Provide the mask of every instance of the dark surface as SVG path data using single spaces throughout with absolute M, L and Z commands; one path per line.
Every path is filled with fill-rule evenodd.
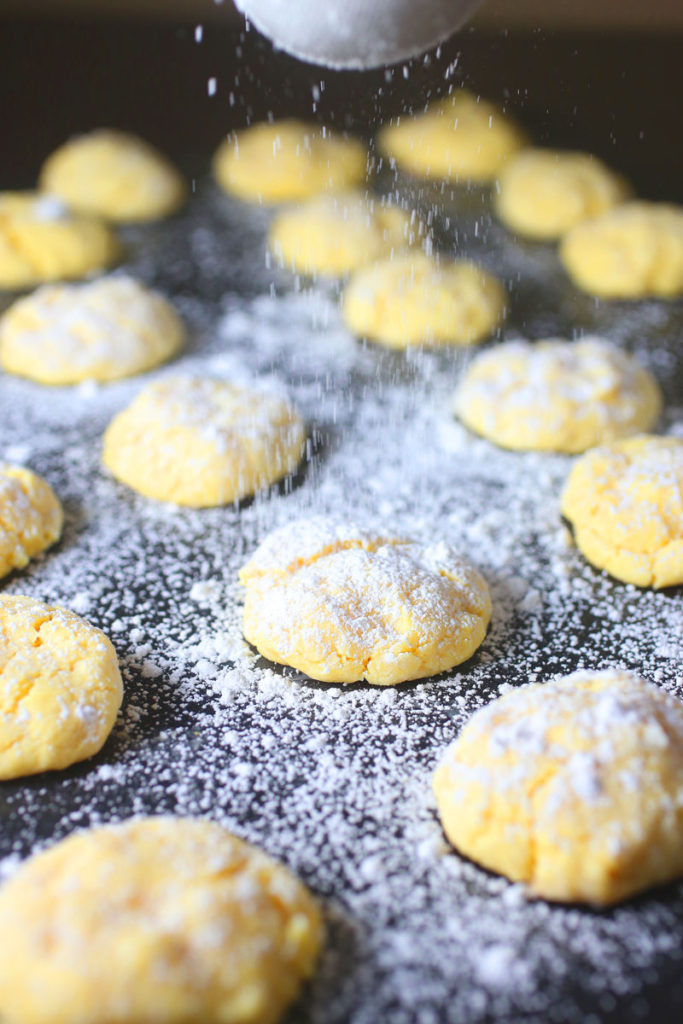
M 298 680 L 301 703 L 290 706 L 285 681 L 270 703 L 258 704 L 254 683 L 215 719 L 217 697 L 179 654 L 178 646 L 224 625 L 215 611 L 187 605 L 194 581 L 218 576 L 227 584 L 277 512 L 278 500 L 260 499 L 244 508 L 169 515 L 108 479 L 99 468 L 99 438 L 111 415 L 139 388 L 138 380 L 102 389 L 95 404 L 78 391 L 50 390 L 0 377 L 0 441 L 34 442 L 30 463 L 49 477 L 68 508 L 65 537 L 46 559 L 5 582 L 8 590 L 68 603 L 77 588 L 92 595 L 89 619 L 111 632 L 125 671 L 125 714 L 101 754 L 86 765 L 0 786 L 1 856 L 21 854 L 78 827 L 140 812 L 210 813 L 289 862 L 325 902 L 329 939 L 320 973 L 289 1019 L 310 1024 L 435 1022 L 663 1022 L 682 1019 L 682 886 L 670 886 L 603 913 L 534 903 L 502 912 L 496 878 L 471 866 L 439 892 L 438 864 L 420 879 L 410 812 L 385 823 L 372 800 L 389 778 L 399 792 L 412 772 L 428 776 L 436 756 L 462 720 L 503 682 L 522 683 L 529 671 L 570 671 L 582 663 L 624 663 L 651 677 L 662 663 L 665 685 L 679 691 L 679 666 L 656 652 L 671 609 L 680 609 L 680 590 L 657 594 L 626 589 L 571 555 L 576 590 L 547 611 L 535 640 L 493 570 L 496 616 L 480 657 L 445 678 L 398 688 L 395 711 L 382 712 L 377 691 L 349 687 L 336 701 L 350 711 L 347 722 L 331 718 L 332 700 L 316 705 L 314 695 L 336 689 Z M 197 46 L 192 29 L 106 23 L 76 26 L 63 22 L 5 23 L 0 30 L 0 65 L 6 137 L 2 187 L 31 186 L 40 160 L 70 133 L 103 123 L 133 129 L 201 172 L 218 137 L 247 117 L 310 111 L 311 87 L 321 73 L 278 56 L 250 35 L 236 57 L 236 37 L 211 25 Z M 426 91 L 460 50 L 463 82 L 495 98 L 505 97 L 542 142 L 594 149 L 631 177 L 647 196 L 682 199 L 681 140 L 665 99 L 682 92 L 679 40 L 484 36 L 466 33 L 427 68 L 417 65 L 408 77 L 329 75 L 318 114 L 360 129 Z M 368 349 L 347 377 L 292 363 L 292 351 L 253 350 L 247 329 L 232 349 L 260 375 L 277 372 L 325 441 L 291 497 L 291 507 L 306 512 L 306 494 L 326 483 L 329 505 L 375 508 L 366 485 L 381 465 L 360 417 L 398 391 L 406 404 L 387 401 L 388 415 L 402 409 L 391 435 L 420 428 L 419 417 L 463 364 L 458 353 L 411 363 L 394 354 Z M 125 232 L 132 271 L 173 298 L 190 324 L 190 343 L 179 363 L 194 369 L 229 347 L 217 329 L 228 299 L 249 314 L 249 301 L 273 288 L 284 300 L 293 282 L 265 270 L 262 253 L 265 216 L 240 210 L 202 180 L 186 209 L 170 221 Z M 520 244 L 494 224 L 483 202 L 475 237 L 471 207 L 459 214 L 457 198 L 440 210 L 438 242 L 473 255 L 502 276 L 514 294 L 509 332 L 602 331 L 657 370 L 671 410 L 680 410 L 683 379 L 681 303 L 598 303 L 570 287 L 549 247 Z M 520 499 L 497 469 L 516 457 L 474 447 L 440 467 L 410 467 L 412 496 L 391 495 L 398 519 L 424 502 L 427 530 L 461 504 L 502 513 L 496 544 L 505 543 L 507 505 Z M 533 990 L 489 991 L 481 1010 L 457 1016 L 462 984 L 480 983 L 456 962 L 444 969 L 445 926 L 461 915 L 476 935 L 497 936 L 544 969 Z M 356 815 L 350 836 L 338 835 L 322 810 L 310 823 L 296 809 L 315 787 L 306 741 L 317 728 L 324 730 L 340 764 L 357 778 L 359 804 L 341 790 L 330 810 Z M 528 487 L 529 531 L 514 516 L 523 562 L 545 592 L 557 583 L 549 563 L 556 550 L 544 532 L 535 533 L 534 502 L 553 489 L 533 477 L 539 467 L 561 480 L 564 465 L 519 457 L 519 485 Z M 394 866 L 383 897 L 362 903 L 364 842 L 378 833 Z M 244 790 L 230 772 L 237 758 L 267 761 L 257 740 L 271 734 L 289 742 L 277 749 L 281 775 L 257 775 Z M 165 671 L 153 684 L 144 674 L 131 631 L 134 622 Z M 396 964 L 387 952 L 392 931 L 414 929 L 415 959 Z M 347 388 L 348 409 L 334 425 L 326 417 L 332 392 Z M 335 448 L 359 444 L 359 466 L 334 460 Z M 391 736 L 407 743 L 404 759 L 386 760 Z M 243 731 L 233 750 L 223 742 L 227 725 Z M 610 988 L 614 963 L 622 963 L 624 989 Z M 376 734 L 367 726 L 375 714 L 390 724 Z M 605 613 L 616 607 L 623 619 L 612 631 Z M 218 76 L 218 95 L 209 100 L 205 80 Z M 639 937 L 654 950 L 643 967 Z M 386 432 L 387 459 L 401 454 Z M 321 409 L 311 399 L 319 376 Z
M 444 90 L 448 80 L 463 84 L 514 109 L 540 143 L 590 149 L 630 177 L 641 194 L 651 198 L 683 201 L 683 136 L 678 127 L 683 85 L 683 39 L 679 36 L 534 33 L 515 35 L 468 30 L 455 36 L 427 61 L 412 61 L 407 79 L 399 67 L 388 82 L 384 70 L 366 73 L 326 72 L 278 53 L 253 31 L 246 33 L 229 23 L 212 22 L 204 27 L 202 43 L 195 42 L 194 25 L 152 24 L 136 21 L 3 20 L 0 11 L 0 72 L 4 142 L 0 187 L 31 186 L 42 158 L 72 133 L 103 125 L 132 129 L 178 158 L 191 153 L 207 157 L 225 132 L 251 118 L 298 112 L 312 117 L 312 87 L 326 82 L 314 116 L 361 131 L 372 130 L 378 119 L 422 104 L 431 93 Z M 217 78 L 217 95 L 208 97 L 207 78 Z
M 67 508 L 64 539 L 42 560 L 4 581 L 2 589 L 68 605 L 80 591 L 90 602 L 86 617 L 112 636 L 126 679 L 123 713 L 102 752 L 84 765 L 0 785 L 0 857 L 21 856 L 78 828 L 143 813 L 208 814 L 290 864 L 324 903 L 328 937 L 319 972 L 287 1020 L 294 1024 L 442 1024 L 554 1024 L 633 1024 L 679 1020 L 683 1007 L 683 886 L 669 885 L 605 912 L 533 902 L 507 905 L 502 881 L 464 861 L 453 878 L 444 867 L 456 854 L 423 861 L 417 851 L 425 823 L 439 834 L 426 793 L 407 799 L 415 779 L 427 786 L 435 760 L 471 711 L 496 695 L 500 683 L 516 684 L 589 665 L 624 664 L 680 693 L 679 662 L 659 655 L 659 643 L 675 644 L 681 588 L 658 594 L 624 587 L 568 552 L 573 589 L 531 620 L 520 610 L 494 554 L 509 549 L 514 568 L 550 599 L 556 587 L 554 525 L 544 524 L 542 508 L 554 503 L 569 460 L 504 453 L 473 439 L 455 456 L 439 446 L 436 429 L 448 415 L 437 413 L 464 358 L 458 350 L 404 356 L 360 345 L 349 371 L 326 361 L 330 330 L 319 325 L 312 333 L 319 356 L 307 363 L 293 346 L 263 346 L 257 310 L 272 318 L 272 332 L 305 344 L 301 323 L 290 324 L 294 281 L 263 265 L 264 211 L 228 201 L 205 179 L 185 209 L 169 221 L 125 230 L 130 271 L 172 297 L 190 327 L 189 345 L 174 366 L 194 373 L 227 356 L 260 376 L 278 376 L 323 442 L 289 494 L 275 491 L 237 508 L 170 511 L 108 478 L 99 464 L 100 437 L 112 415 L 140 389 L 140 379 L 111 384 L 91 396 L 79 389 L 47 388 L 0 374 L 0 452 L 17 442 L 30 444 L 30 464 L 48 477 Z M 448 535 L 495 513 L 490 541 L 473 534 L 470 553 L 493 586 L 494 618 L 481 652 L 450 674 L 397 687 L 395 701 L 385 706 L 378 688 L 325 686 L 280 669 L 268 700 L 259 699 L 258 677 L 272 668 L 261 659 L 226 704 L 183 654 L 184 646 L 223 629 L 240 636 L 234 582 L 237 569 L 276 519 L 317 510 L 375 514 L 378 496 L 367 485 L 393 464 L 405 468 L 391 471 L 386 492 L 399 530 L 418 513 L 426 536 Z M 601 330 L 656 370 L 669 400 L 665 428 L 681 418 L 683 309 L 680 303 L 595 303 L 569 286 L 550 247 L 521 245 L 483 214 L 478 238 L 455 200 L 441 210 L 440 245 L 450 250 L 457 230 L 461 249 L 499 273 L 514 290 L 510 334 Z M 479 978 L 478 962 L 497 941 L 514 953 L 521 981 Z M 187 599 L 195 581 L 218 579 L 221 596 L 209 608 Z M 383 858 L 381 878 L 373 886 L 362 872 L 368 853 L 379 842 Z M 413 432 L 424 440 L 420 460 L 405 460 L 401 438 Z M 244 319 L 242 329 L 226 333 L 225 309 Z M 393 935 L 410 935 L 411 949 L 392 950 Z M 148 655 L 164 671 L 150 679 L 143 669 Z M 334 394 L 344 398 L 334 423 L 329 415 Z M 245 780 L 233 767 L 246 762 L 257 770 Z M 308 741 L 322 735 L 325 745 L 311 754 Z M 322 750 L 333 764 L 317 765 Z

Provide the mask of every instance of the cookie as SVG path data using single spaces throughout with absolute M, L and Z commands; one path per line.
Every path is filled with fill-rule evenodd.
M 62 769 L 93 755 L 101 749 L 113 726 L 122 700 L 122 682 L 114 649 L 105 635 L 76 614 L 58 606 L 49 606 L 31 598 L 6 594 L 0 596 L 0 779 L 10 779 L 45 771 Z M 3 1001 L 3 1016 L 8 1008 Z M 6 992 L 4 985 L 0 984 L 0 991 Z
M 437 260 L 418 251 L 382 260 L 353 274 L 344 294 L 342 310 L 344 321 L 351 331 L 357 335 L 393 348 L 406 348 L 414 345 L 473 344 L 489 336 L 504 317 L 506 297 L 503 287 L 494 277 L 475 265 L 465 261 Z
M 683 207 L 661 203 L 628 202 L 602 215 L 577 225 L 562 238 L 560 255 L 565 268 L 577 286 L 592 295 L 609 299 L 634 299 L 648 296 L 670 298 L 683 294 Z
M 322 519 L 296 521 L 269 534 L 239 574 L 246 591 L 243 621 L 243 635 L 266 659 L 295 668 L 318 681 L 348 683 L 364 680 L 375 685 L 389 685 L 438 674 L 468 659 L 483 641 L 492 610 L 487 584 L 471 564 L 443 543 L 425 546 L 409 540 L 392 538 Z
M 158 817 L 130 821 L 75 834 L 28 860 L 0 890 L 0 989 L 3 993 L 3 1023 L 11 1024 L 183 1024 L 274 1024 L 313 969 L 323 934 L 319 911 L 305 887 L 283 866 L 218 825 L 205 820 Z
M 213 159 L 213 169 L 216 180 L 225 191 L 241 199 L 267 204 L 301 200 L 326 191 L 347 189 L 363 181 L 366 175 L 367 151 L 359 141 L 334 133 L 322 127 L 290 119 L 268 123 L 259 123 L 232 134 L 220 145 Z
M 579 341 L 548 340 L 535 342 L 509 341 L 478 355 L 469 366 L 456 392 L 455 411 L 467 427 L 502 447 L 513 449 L 576 453 L 598 444 L 649 429 L 656 421 L 661 408 L 661 395 L 656 381 L 633 357 L 603 339 L 587 337 Z
M 57 199 L 29 192 L 17 193 L 5 192 L 0 194 L 0 289 L 25 289 L 44 282 L 82 277 L 110 266 L 121 255 L 118 242 L 109 228 L 97 219 L 69 213 Z
M 198 377 L 170 377 L 146 387 L 132 403 L 112 420 L 104 436 L 103 463 L 116 478 L 147 497 L 194 507 L 217 506 L 242 499 L 292 473 L 302 458 L 305 445 L 305 427 L 299 415 L 288 402 L 277 396 L 237 387 L 224 380 Z
M 511 157 L 501 171 L 495 196 L 495 211 L 506 226 L 522 236 L 543 240 L 558 238 L 581 221 L 604 213 L 627 198 L 630 191 L 625 181 L 594 156 L 580 152 L 539 149 L 525 149 Z
M 61 505 L 51 488 L 42 477 L 28 469 L 0 462 L 0 578 L 12 571 L 26 566 L 30 559 L 56 542 L 61 535 L 63 523 L 63 513 Z
M 379 148 L 402 169 L 419 177 L 452 181 L 488 183 L 496 177 L 507 159 L 525 144 L 526 138 L 520 128 L 497 107 L 463 89 L 457 89 L 449 96 L 430 104 L 424 113 L 402 116 L 380 130 L 377 140 Z
M 143 372 L 165 361 L 177 352 L 183 340 L 184 333 L 181 321 L 169 303 L 160 296 L 127 276 L 100 279 L 84 285 L 46 285 L 29 296 L 16 302 L 0 319 L 0 364 L 4 370 L 44 384 L 59 385 L 74 384 L 84 380 L 109 381 Z
M 115 222 L 149 221 L 161 218 L 175 211 L 186 198 L 186 185 L 181 175 L 166 158 L 140 138 L 124 132 L 106 129 L 99 129 L 69 140 L 48 157 L 40 172 L 39 183 L 42 190 L 61 199 L 69 208 L 84 213 L 97 215 Z
M 588 452 L 574 463 L 563 492 L 561 502 L 562 513 L 572 525 L 577 546 L 591 564 L 622 581 L 645 587 L 661 588 L 683 583 L 683 439 L 643 435 L 597 448 Z
M 390 204 L 378 196 L 370 199 L 359 191 L 315 197 L 300 205 L 283 211 L 274 218 L 270 228 L 268 242 L 269 248 L 279 262 L 289 269 L 300 274 L 340 277 L 361 266 L 415 244 L 425 238 L 425 227 L 418 217 Z
M 521 686 L 476 712 L 443 756 L 434 775 L 434 790 L 444 831 L 457 850 L 488 869 L 527 885 L 532 894 L 554 901 L 574 901 L 602 906 L 612 904 L 650 887 L 674 879 L 683 874 L 683 703 L 627 671 L 609 670 L 598 672 L 579 672 L 551 683 Z

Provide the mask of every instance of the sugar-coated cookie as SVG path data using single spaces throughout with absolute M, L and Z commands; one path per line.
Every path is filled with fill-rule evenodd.
M 497 444 L 512 449 L 576 453 L 598 444 L 649 429 L 657 419 L 661 406 L 661 395 L 656 381 L 633 357 L 601 338 L 586 337 L 580 341 L 547 340 L 534 342 L 508 341 L 478 355 L 469 366 L 456 392 L 454 410 L 467 427 Z
M 475 265 L 466 261 L 437 260 L 419 251 L 397 255 L 356 271 L 352 276 L 344 294 L 342 311 L 345 322 L 351 331 L 357 335 L 393 348 L 406 348 L 413 345 L 473 344 L 489 336 L 504 317 L 506 294 L 498 280 Z
M 371 198 L 360 192 L 348 192 L 315 197 L 300 205 L 283 210 L 272 221 L 268 240 L 269 248 L 279 262 L 295 272 L 308 275 L 343 276 L 358 267 L 415 244 L 425 239 L 425 227 L 419 218 L 377 196 Z
M 170 377 L 146 387 L 132 403 L 112 420 L 104 436 L 103 462 L 116 478 L 147 497 L 194 507 L 216 506 L 244 498 L 292 473 L 301 460 L 305 445 L 305 427 L 299 415 L 287 401 L 271 394 L 240 388 L 224 380 L 199 377 Z
M 41 169 L 39 183 L 42 190 L 59 198 L 72 209 L 118 222 L 146 221 L 161 218 L 174 211 L 185 200 L 186 186 L 181 175 L 165 157 L 137 136 L 116 130 L 99 129 L 71 139 L 49 156 Z
M 625 181 L 597 158 L 587 153 L 540 149 L 526 149 L 510 157 L 499 175 L 495 204 L 499 218 L 514 232 L 534 239 L 556 239 L 583 220 L 602 214 L 628 197 L 629 189 Z
M 590 294 L 610 299 L 634 299 L 648 296 L 670 298 L 683 294 L 683 207 L 661 203 L 634 202 L 622 204 L 602 215 L 577 225 L 562 238 L 560 255 L 566 269 L 576 284 Z
M 420 177 L 458 182 L 489 182 L 494 179 L 507 159 L 525 144 L 525 136 L 518 126 L 497 107 L 463 89 L 457 89 L 449 96 L 430 104 L 426 111 L 418 114 L 401 116 L 392 124 L 385 125 L 378 134 L 378 146 L 403 169 Z
M 60 385 L 72 384 L 89 379 L 108 381 L 143 372 L 169 359 L 180 347 L 184 334 L 182 323 L 170 304 L 159 295 L 127 276 L 101 278 L 93 283 L 73 285 L 46 285 L 27 297 L 17 301 L 0 319 L 0 364 L 4 370 L 45 384 Z
M 100 750 L 113 727 L 122 698 L 122 682 L 114 649 L 105 635 L 76 614 L 62 607 L 45 605 L 31 597 L 0 595 L 0 779 L 9 779 L 44 771 L 61 769 L 91 756 Z M 9 1007 L 3 1001 L 3 1018 Z M 8 991 L 0 983 L 0 992 Z
M 644 587 L 660 588 L 683 583 L 683 439 L 645 435 L 616 442 L 591 450 L 576 461 L 569 475 L 561 500 L 562 513 L 571 523 L 577 545 L 589 562 L 620 580 Z
M 433 779 L 439 815 L 448 838 L 461 853 L 516 882 L 526 883 L 533 894 L 555 901 L 575 901 L 598 905 L 610 905 L 646 888 L 674 879 L 683 873 L 683 703 L 627 671 L 609 670 L 579 673 L 552 682 L 516 688 L 475 713 L 442 758 Z
M 23 289 L 48 281 L 78 278 L 110 266 L 121 254 L 118 242 L 109 227 L 97 219 L 69 213 L 59 200 L 31 192 L 0 192 L 0 289 Z
M 26 861 L 0 891 L 0 990 L 3 994 L 3 1024 L 240 1024 L 274 1024 L 313 969 L 322 940 L 321 915 L 306 888 L 285 867 L 215 823 L 200 819 L 158 817 L 130 821 L 77 833 Z
M 482 643 L 492 611 L 487 583 L 471 564 L 442 542 L 427 547 L 409 540 L 392 538 L 321 518 L 295 521 L 269 534 L 239 574 L 246 591 L 242 632 L 266 659 L 294 667 L 316 680 L 345 683 L 363 680 L 376 685 L 389 685 L 440 673 L 468 659 Z
M 366 177 L 367 155 L 365 147 L 357 140 L 335 133 L 326 128 L 291 119 L 258 123 L 230 135 L 219 147 L 214 157 L 213 166 L 215 178 L 225 191 L 245 200 L 268 204 L 301 200 L 326 191 L 346 189 L 360 183 Z
M 56 542 L 61 535 L 63 523 L 63 513 L 61 505 L 48 483 L 37 474 L 26 468 L 0 462 L 0 578 L 13 570 L 25 567 L 30 559 Z

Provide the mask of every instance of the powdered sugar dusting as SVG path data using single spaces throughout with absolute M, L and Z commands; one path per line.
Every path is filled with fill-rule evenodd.
M 593 438 L 588 438 L 594 443 L 650 427 L 657 410 L 657 402 L 651 385 L 636 361 L 626 353 L 601 339 L 584 337 L 579 341 L 569 342 L 553 339 L 534 344 L 522 341 L 511 341 L 486 352 L 475 361 L 457 393 L 457 405 L 466 422 L 472 422 L 475 429 L 481 419 L 482 433 L 495 439 L 500 431 L 499 416 L 504 415 L 517 420 L 518 428 L 528 440 L 524 447 L 548 447 L 547 443 L 533 445 L 534 435 L 543 432 L 570 436 L 574 422 L 583 416 L 594 418 Z
M 683 892 L 677 885 L 601 915 L 528 901 L 521 891 L 450 853 L 437 822 L 428 784 L 436 762 L 461 725 L 505 685 L 514 686 L 580 668 L 625 665 L 669 691 L 681 693 L 683 613 L 678 592 L 637 591 L 591 569 L 576 551 L 558 514 L 558 498 L 571 462 L 567 457 L 501 452 L 453 422 L 448 405 L 469 354 L 450 350 L 399 355 L 360 345 L 341 326 L 334 289 L 297 293 L 294 279 L 266 267 L 263 252 L 267 213 L 239 206 L 205 187 L 183 216 L 148 228 L 125 229 L 135 273 L 170 296 L 189 325 L 188 347 L 168 372 L 227 375 L 237 383 L 284 386 L 308 422 L 309 459 L 297 479 L 238 507 L 186 511 L 144 500 L 109 478 L 98 465 L 101 436 L 108 422 L 141 389 L 139 380 L 113 383 L 86 394 L 77 389 L 46 389 L 18 379 L 0 378 L 0 454 L 25 445 L 31 467 L 44 473 L 66 506 L 64 539 L 42 562 L 9 579 L 4 589 L 70 605 L 75 595 L 88 595 L 88 618 L 107 632 L 117 648 L 126 685 L 125 705 L 110 741 L 96 760 L 65 772 L 3 786 L 0 871 L 10 871 L 18 856 L 83 826 L 150 812 L 208 815 L 280 857 L 311 885 L 324 904 L 329 939 L 319 971 L 291 1018 L 313 1024 L 514 1020 L 580 1022 L 612 1012 L 623 1021 L 636 1005 L 653 1019 L 659 985 L 673 1001 L 680 969 Z M 379 521 L 385 530 L 427 546 L 441 541 L 465 553 L 490 582 L 494 613 L 486 640 L 472 660 L 443 677 L 385 690 L 313 684 L 261 661 L 241 637 L 238 571 L 272 528 L 318 514 Z M 532 337 L 598 332 L 633 352 L 659 377 L 667 397 L 664 429 L 683 431 L 680 363 L 683 340 L 679 306 L 654 303 L 607 306 L 573 292 L 549 252 L 516 243 L 494 228 L 475 236 L 451 209 L 441 220 L 440 242 L 480 261 L 504 278 L 515 299 L 509 331 Z
M 44 286 L 14 304 L 0 322 L 0 343 L 5 367 L 26 376 L 39 372 L 41 380 L 56 383 L 73 382 L 90 377 L 107 380 L 143 371 L 163 361 L 175 352 L 182 339 L 182 328 L 172 309 L 160 296 L 144 289 L 134 280 L 124 275 L 113 275 L 87 284 Z

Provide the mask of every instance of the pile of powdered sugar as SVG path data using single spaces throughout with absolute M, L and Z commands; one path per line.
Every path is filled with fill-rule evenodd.
M 683 888 L 675 885 L 604 913 L 529 901 L 521 889 L 468 863 L 449 850 L 435 816 L 430 780 L 436 761 L 470 714 L 505 688 L 582 668 L 629 667 L 673 693 L 682 694 L 683 614 L 680 591 L 641 591 L 608 578 L 584 563 L 560 517 L 557 502 L 572 460 L 564 456 L 508 453 L 472 436 L 451 417 L 452 391 L 472 353 L 455 349 L 399 354 L 364 345 L 349 335 L 339 319 L 336 287 L 322 284 L 302 291 L 296 279 L 269 267 L 263 253 L 267 214 L 220 197 L 207 184 L 181 215 L 158 225 L 128 229 L 129 271 L 168 294 L 188 323 L 189 346 L 173 364 L 140 379 L 51 390 L 8 376 L 0 377 L 0 458 L 23 462 L 44 474 L 64 502 L 67 518 L 62 542 L 2 588 L 70 606 L 109 634 L 120 658 L 127 692 L 119 722 L 100 756 L 66 771 L 2 785 L 1 874 L 9 874 L 22 856 L 79 828 L 144 813 L 205 814 L 281 858 L 310 885 L 323 904 L 329 933 L 319 970 L 289 1019 L 319 1024 L 395 1024 L 529 1020 L 534 1022 L 657 1019 L 658 1008 L 683 1005 L 680 940 L 683 923 Z M 491 628 L 478 654 L 443 677 L 387 689 L 317 684 L 260 660 L 241 638 L 239 570 L 269 531 L 293 519 L 321 514 L 370 522 L 382 534 L 413 538 L 422 545 L 446 544 L 465 554 L 485 574 L 494 600 Z M 288 394 L 309 423 L 308 461 L 294 480 L 237 507 L 184 511 L 146 500 L 113 481 L 100 466 L 101 435 L 109 421 L 150 380 L 176 374 L 207 373 Z M 683 434 L 683 314 L 679 303 L 604 304 L 577 294 L 566 281 L 550 248 L 516 243 L 484 218 L 477 233 L 452 204 L 438 216 L 440 244 L 479 259 L 504 278 L 514 300 L 504 337 L 602 333 L 640 358 L 660 379 L 667 399 L 662 429 Z

